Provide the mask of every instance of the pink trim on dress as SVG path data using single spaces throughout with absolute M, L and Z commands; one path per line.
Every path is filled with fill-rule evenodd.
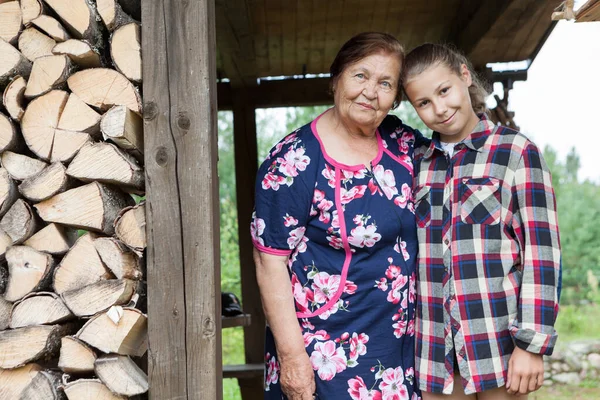
M 328 112 L 333 109 L 330 108 L 321 114 L 311 122 L 311 129 L 313 134 L 317 139 L 320 145 L 321 150 L 325 159 L 331 164 L 336 167 L 340 168 L 347 171 L 359 171 L 365 168 L 365 165 L 361 164 L 355 165 L 348 165 L 341 163 L 330 157 L 326 151 L 320 136 L 319 135 L 317 129 L 317 122 L 324 114 Z M 379 163 L 383 154 L 384 148 L 382 139 L 378 129 L 377 128 L 376 134 L 378 145 L 378 153 L 375 158 L 371 161 L 371 165 L 375 165 Z
M 349 245 L 345 222 L 344 213 L 341 202 L 341 172 L 340 168 L 336 167 L 335 174 L 336 181 L 335 192 L 335 202 L 339 220 L 340 229 L 340 233 L 344 247 L 345 253 L 345 259 L 342 270 L 338 289 L 334 296 L 326 303 L 324 305 L 313 312 L 297 313 L 296 312 L 297 318 L 308 318 L 317 316 L 325 312 L 334 306 L 338 302 L 344 291 L 349 267 L 352 257 L 352 253 Z
M 265 253 L 278 256 L 289 256 L 292 252 L 292 250 L 284 250 L 276 249 L 262 245 L 256 241 L 252 240 L 253 244 L 256 249 L 264 253 Z
M 406 168 L 409 172 L 412 178 L 414 174 L 413 168 L 413 165 L 408 163 L 403 160 L 402 160 L 392 153 L 389 149 L 385 148 L 384 147 L 384 152 L 394 160 Z

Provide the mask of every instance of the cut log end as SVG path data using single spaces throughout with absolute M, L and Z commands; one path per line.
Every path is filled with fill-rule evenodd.
M 97 359 L 95 363 L 95 370 L 96 374 L 107 386 L 113 393 L 126 396 L 135 396 L 147 392 L 149 388 L 148 379 L 147 375 L 127 356 L 117 355 L 107 355 Z
M 42 290 L 49 288 L 54 264 L 54 260 L 49 254 L 43 253 L 26 246 L 13 246 L 6 251 L 6 259 L 8 264 L 9 274 L 8 284 L 4 296 L 7 301 L 16 301 L 24 297 L 31 292 Z
M 11 316 L 10 328 L 14 329 L 29 326 L 54 324 L 66 321 L 73 318 L 73 315 L 59 296 L 51 292 L 41 292 L 28 295 L 14 305 Z
M 114 32 L 111 38 L 111 42 L 110 46 L 112 59 L 116 68 L 131 81 L 138 83 L 142 81 L 141 43 L 140 26 L 136 23 L 129 23 L 118 28 Z
M 48 56 L 38 57 L 34 62 L 30 77 L 24 95 L 28 98 L 33 98 L 39 96 L 59 87 L 64 84 L 71 70 L 71 66 L 70 59 L 64 55 L 50 55 Z
M 144 202 L 139 204 L 139 205 L 123 211 L 121 215 L 115 222 L 115 233 L 118 238 L 129 247 L 139 254 L 145 249 L 147 244 L 146 235 L 146 229 L 145 206 Z
M 6 87 L 3 94 L 3 102 L 6 109 L 12 119 L 16 121 L 20 121 L 24 112 L 24 93 L 26 88 L 27 82 L 22 76 L 17 75 Z
M 58 366 L 63 372 L 71 374 L 80 374 L 93 372 L 94 368 L 94 363 L 96 359 L 96 355 L 92 349 L 83 342 L 72 336 L 64 336 L 61 341 L 60 357 L 59 359 Z
M 39 228 L 40 224 L 38 219 L 32 210 L 30 205 L 22 199 L 18 199 L 5 214 L 0 221 L 0 228 L 10 236 L 14 244 L 20 244 L 32 236 Z

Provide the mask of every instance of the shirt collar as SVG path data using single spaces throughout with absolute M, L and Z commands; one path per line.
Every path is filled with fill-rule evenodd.
M 473 150 L 477 151 L 481 151 L 488 137 L 492 133 L 496 126 L 485 114 L 477 114 L 480 120 L 471 133 L 461 143 Z M 432 139 L 430 144 L 423 157 L 427 158 L 431 157 L 436 149 L 443 152 L 440 141 L 440 134 L 437 132 L 433 132 Z

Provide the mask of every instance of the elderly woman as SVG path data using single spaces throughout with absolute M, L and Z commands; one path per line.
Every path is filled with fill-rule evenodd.
M 252 229 L 257 277 L 267 322 L 265 399 L 314 399 L 417 399 L 414 387 L 414 337 L 416 230 L 411 191 L 413 143 L 422 136 L 388 113 L 400 100 L 399 79 L 404 49 L 394 37 L 380 33 L 362 33 L 345 42 L 330 68 L 334 107 L 281 140 L 271 151 L 258 173 Z

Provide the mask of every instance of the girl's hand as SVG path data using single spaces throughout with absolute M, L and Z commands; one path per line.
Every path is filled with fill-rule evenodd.
M 280 360 L 280 383 L 282 390 L 290 400 L 312 400 L 316 387 L 313 369 L 308 355 L 306 353 L 293 357 Z
M 509 361 L 508 374 L 506 385 L 507 392 L 510 394 L 524 395 L 537 390 L 542 386 L 544 379 L 544 367 L 542 355 L 531 353 L 524 350 L 516 346 Z

